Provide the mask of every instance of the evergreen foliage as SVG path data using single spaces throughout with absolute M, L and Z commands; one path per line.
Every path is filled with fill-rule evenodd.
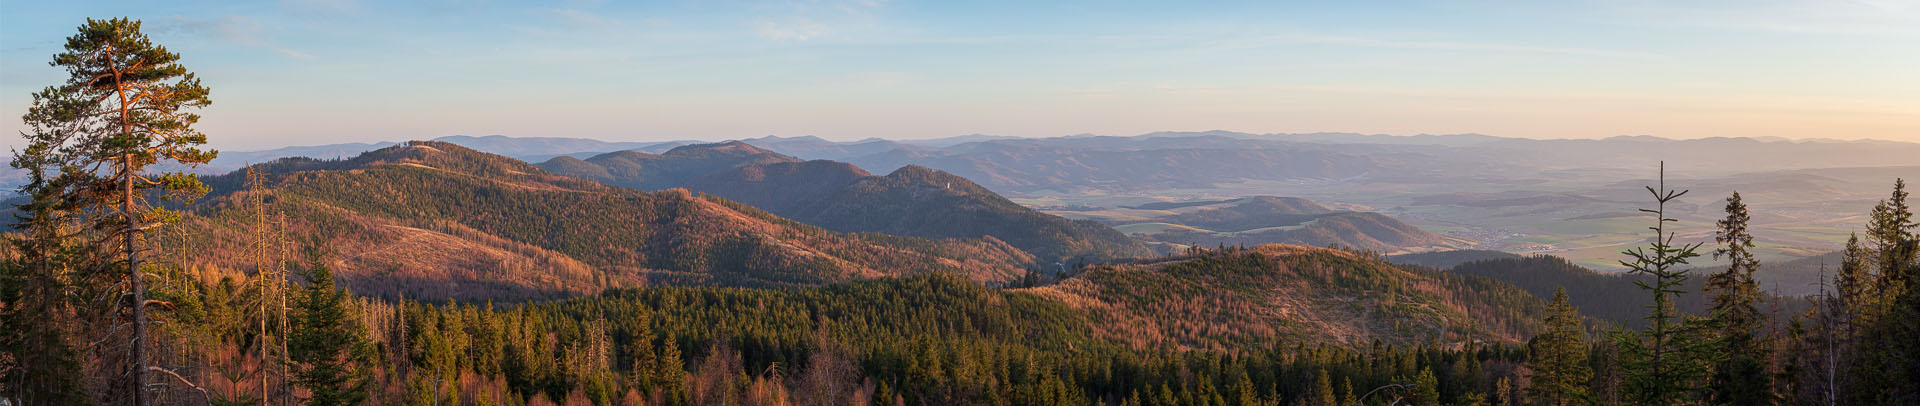
M 1713 256 L 1728 261 L 1727 269 L 1709 276 L 1706 289 L 1712 296 L 1710 315 L 1718 329 L 1717 338 L 1722 346 L 1717 352 L 1717 360 L 1708 383 L 1712 403 L 1726 405 L 1766 405 L 1774 403 L 1770 343 L 1765 342 L 1764 317 L 1757 308 L 1762 295 L 1753 276 L 1760 264 L 1751 251 L 1755 244 L 1747 226 L 1751 216 L 1739 193 L 1735 191 L 1726 201 L 1725 218 L 1717 221 L 1715 240 L 1723 246 L 1715 250 Z
M 1646 188 L 1656 202 L 1656 209 L 1640 209 L 1655 216 L 1656 224 L 1648 228 L 1653 232 L 1652 244 L 1645 247 L 1638 247 L 1622 252 L 1633 259 L 1619 261 L 1632 272 L 1653 277 L 1652 282 L 1636 281 L 1637 286 L 1652 294 L 1654 301 L 1649 307 L 1648 326 L 1643 332 L 1616 334 L 1623 357 L 1623 394 L 1627 402 L 1643 405 L 1675 405 L 1698 401 L 1703 378 L 1709 373 L 1706 363 L 1711 348 L 1705 339 L 1706 325 L 1698 320 L 1687 318 L 1676 311 L 1672 298 L 1685 292 L 1681 288 L 1689 276 L 1687 270 L 1678 267 L 1699 254 L 1695 251 L 1701 244 L 1674 244 L 1676 233 L 1667 231 L 1667 223 L 1679 221 L 1666 216 L 1666 205 L 1687 192 L 1665 189 L 1663 169 L 1659 186 Z
M 1542 333 L 1535 336 L 1531 344 L 1530 364 L 1533 372 L 1529 379 L 1532 383 L 1527 392 L 1537 405 L 1564 406 L 1583 404 L 1587 399 L 1587 385 L 1593 374 L 1587 363 L 1587 347 L 1581 338 L 1584 333 L 1578 311 L 1570 305 L 1564 288 L 1555 293 Z
M 324 266 L 316 266 L 304 276 L 308 285 L 301 290 L 295 305 L 297 310 L 291 334 L 288 338 L 289 355 L 293 362 L 295 381 L 310 393 L 306 404 L 330 406 L 355 405 L 367 399 L 371 382 L 367 370 L 372 359 L 371 349 L 345 292 L 336 288 L 330 271 Z

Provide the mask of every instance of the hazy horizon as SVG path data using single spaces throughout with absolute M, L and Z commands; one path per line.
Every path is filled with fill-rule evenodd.
M 83 19 L 126 16 L 144 21 L 151 36 L 180 54 L 214 92 L 201 127 L 220 148 L 237 149 L 485 134 L 630 140 L 719 139 L 815 135 L 834 140 L 936 138 L 975 133 L 1037 138 L 1083 133 L 1128 135 L 1168 130 L 1226 129 L 1256 133 L 1479 134 L 1523 138 L 1597 138 L 1644 134 L 1668 138 L 1747 137 L 1870 139 L 1920 142 L 1920 55 L 1920 7 L 1911 1 L 1708 3 L 1680 5 L 1607 2 L 1548 4 L 1414 3 L 1388 8 L 1341 4 L 1282 5 L 1057 3 L 1016 7 L 880 1 L 476 3 L 290 0 L 255 4 L 212 2 L 5 2 L 0 17 L 0 110 L 25 111 L 31 91 L 57 83 L 62 73 L 45 64 Z M 22 131 L 18 120 L 4 120 L 0 132 Z

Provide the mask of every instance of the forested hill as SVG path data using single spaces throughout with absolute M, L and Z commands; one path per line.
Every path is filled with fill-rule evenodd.
M 1288 197 L 1255 196 L 1229 200 L 1178 202 L 1158 202 L 1131 207 L 1119 216 L 1106 219 L 1116 228 L 1141 238 L 1167 244 L 1162 246 L 1193 245 L 1197 246 L 1284 244 L 1319 246 L 1343 246 L 1383 252 L 1404 252 L 1468 246 L 1469 242 L 1432 233 L 1384 214 L 1335 210 L 1306 199 Z M 1080 212 L 1074 214 L 1089 215 L 1093 213 Z
M 606 153 L 583 160 L 568 156 L 556 157 L 537 165 L 552 173 L 586 178 L 606 184 L 648 191 L 679 187 L 694 179 L 741 166 L 800 161 L 796 158 L 766 150 L 738 141 L 724 143 L 679 146 L 660 155 L 631 150 Z
M 937 240 L 867 234 L 842 234 L 795 222 L 725 199 L 678 190 L 643 192 L 555 175 L 520 161 L 439 142 L 411 142 L 340 161 L 290 159 L 262 165 L 268 211 L 285 213 L 284 231 L 294 253 L 309 253 L 333 263 L 346 286 L 362 294 L 419 298 L 514 299 L 597 292 L 600 288 L 658 283 L 740 286 L 788 286 L 928 272 L 956 271 L 978 281 L 1007 281 L 1019 275 L 1018 265 L 1033 262 L 1029 255 L 993 239 Z M 241 172 L 208 179 L 217 194 L 203 201 L 185 222 L 158 238 L 161 244 L 178 244 L 183 264 L 251 270 L 250 241 L 276 227 L 260 228 Z
M 1636 281 L 1651 283 L 1650 277 L 1617 273 L 1607 274 L 1585 268 L 1559 257 L 1542 255 L 1524 256 L 1510 255 L 1502 257 L 1469 261 L 1451 267 L 1448 271 L 1456 274 L 1489 278 L 1513 284 L 1542 299 L 1550 298 L 1558 288 L 1566 288 L 1572 305 L 1588 317 L 1638 329 L 1646 327 L 1645 312 L 1653 298 L 1636 285 Z M 1710 273 L 1723 270 L 1711 268 L 1697 268 L 1689 272 L 1690 276 L 1686 284 L 1677 287 L 1681 292 L 1674 296 L 1674 306 L 1683 313 L 1701 315 L 1707 313 L 1710 303 L 1704 287 Z M 1810 304 L 1801 298 L 1776 296 L 1768 292 L 1762 292 L 1762 310 L 1783 321 L 1806 310 Z
M 1277 342 L 1364 345 L 1375 340 L 1402 345 L 1434 342 L 1519 342 L 1535 334 L 1545 303 L 1517 287 L 1489 279 L 1398 267 L 1379 258 L 1351 251 L 1278 244 L 1244 248 L 1230 247 L 1220 250 L 1190 250 L 1185 256 L 1141 264 L 1099 266 L 1056 284 L 1029 290 L 1034 294 L 1057 300 L 1088 314 L 1105 338 L 1142 347 L 1170 347 L 1215 350 L 1264 345 Z
M 677 187 L 713 194 L 757 207 L 787 218 L 841 232 L 873 232 L 903 236 L 935 238 L 981 238 L 990 236 L 1034 255 L 1041 266 L 1050 268 L 1053 263 L 1139 258 L 1153 255 L 1142 243 L 1105 225 L 1089 221 L 1074 221 L 1032 210 L 957 175 L 917 166 L 906 166 L 884 176 L 875 176 L 850 164 L 825 160 L 801 161 L 739 142 L 682 146 L 660 155 L 629 151 L 606 154 L 583 161 L 562 156 L 539 165 L 559 174 L 579 176 L 609 184 L 648 190 Z
M 966 179 L 947 173 L 917 166 L 907 166 L 885 176 L 866 176 L 808 199 L 772 206 L 775 212 L 806 223 L 846 232 L 870 232 L 934 238 L 976 238 L 991 236 L 1032 254 L 1045 265 L 1056 262 L 1101 261 L 1119 258 L 1140 258 L 1153 255 L 1143 244 L 1102 224 L 1090 221 L 1076 221 L 1041 213 L 1011 201 Z

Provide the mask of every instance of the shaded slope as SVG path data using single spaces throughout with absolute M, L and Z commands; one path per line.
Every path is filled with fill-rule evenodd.
M 1643 328 L 1648 307 L 1653 303 L 1651 295 L 1636 285 L 1635 281 L 1652 282 L 1648 276 L 1616 273 L 1601 273 L 1580 266 L 1560 257 L 1538 256 L 1490 259 L 1463 263 L 1448 269 L 1452 273 L 1490 278 L 1513 284 L 1542 299 L 1550 298 L 1557 289 L 1565 286 L 1571 303 L 1587 316 L 1634 328 Z M 1709 272 L 1697 269 L 1689 272 L 1691 276 L 1673 301 L 1677 309 L 1688 314 L 1703 314 L 1709 306 L 1709 296 L 1701 292 Z M 1769 309 L 1777 299 L 1780 308 L 1776 316 L 1790 318 L 1807 309 L 1807 302 L 1796 298 L 1779 298 L 1763 292 L 1763 311 Z
M 1099 260 L 1104 259 L 1145 257 L 1151 254 L 1142 244 L 1106 226 L 1090 221 L 1075 221 L 1041 213 L 1013 202 L 966 179 L 948 173 L 909 165 L 885 176 L 867 176 L 838 189 L 791 205 L 776 205 L 776 211 L 800 221 L 840 231 L 881 233 L 932 238 L 976 238 L 991 236 L 1034 254 L 1042 262 L 1067 261 L 1074 258 Z
M 1395 344 L 1426 342 L 1444 332 L 1446 344 L 1472 340 L 1518 342 L 1536 331 L 1544 303 L 1517 287 L 1487 279 L 1397 267 L 1381 260 L 1345 251 L 1289 245 L 1268 245 L 1247 249 L 1210 250 L 1175 259 L 1147 264 L 1097 267 L 1054 285 L 1025 290 L 1087 312 L 1105 337 L 1139 346 L 1169 345 L 1181 348 L 1226 348 L 1275 342 L 1362 345 L 1376 339 Z
M 1335 212 L 1310 200 L 1290 197 L 1257 196 L 1224 202 L 1232 205 L 1159 218 L 1154 221 L 1178 224 L 1224 232 L 1236 232 L 1262 228 L 1295 226 Z
M 1415 265 L 1446 269 L 1468 262 L 1499 259 L 1513 259 L 1524 258 L 1519 255 L 1500 251 L 1482 250 L 1454 250 L 1433 252 L 1393 255 L 1388 257 L 1389 262 L 1401 265 Z
M 930 240 L 873 235 L 840 234 L 791 221 L 733 202 L 680 190 L 641 192 L 550 174 L 523 162 L 436 142 L 415 142 L 371 152 L 346 161 L 287 160 L 267 165 L 275 208 L 287 213 L 291 240 L 326 254 L 356 291 L 374 295 L 407 293 L 417 297 L 482 297 L 446 284 L 487 286 L 528 296 L 593 292 L 602 287 L 658 282 L 756 286 L 788 286 L 926 272 L 955 271 L 983 281 L 1007 280 L 1029 256 L 995 240 Z M 250 232 L 240 194 L 226 194 L 207 200 L 187 226 L 196 249 L 190 262 L 229 267 L 244 266 L 238 255 Z M 209 180 L 221 190 L 239 190 L 239 173 Z
M 696 178 L 738 167 L 783 162 L 799 162 L 799 159 L 769 151 L 738 141 L 725 143 L 680 146 L 659 155 L 636 151 L 620 151 L 598 155 L 584 160 L 566 156 L 556 157 L 540 164 L 541 168 L 560 175 L 584 177 L 605 184 L 643 190 L 658 190 L 680 186 Z
M 686 188 L 723 197 L 791 217 L 791 209 L 795 206 L 837 191 L 855 182 L 873 175 L 850 164 L 823 160 L 801 162 L 786 162 L 738 167 L 692 180 L 685 184 Z
M 1162 207 L 1189 211 L 1153 218 L 1129 228 L 1152 240 L 1166 243 L 1206 246 L 1231 245 L 1291 244 L 1317 246 L 1343 246 L 1383 252 L 1397 252 L 1419 248 L 1459 246 L 1459 242 L 1377 213 L 1336 211 L 1305 199 L 1259 196 L 1207 204 L 1169 204 Z M 1151 226 L 1155 224 L 1169 224 L 1181 227 Z

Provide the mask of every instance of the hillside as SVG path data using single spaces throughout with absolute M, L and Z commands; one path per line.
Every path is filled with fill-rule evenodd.
M 1415 265 L 1446 269 L 1465 263 L 1486 260 L 1523 258 L 1519 255 L 1500 251 L 1482 250 L 1452 250 L 1432 252 L 1394 255 L 1388 257 L 1389 262 L 1400 265 Z
M 539 164 L 540 168 L 559 175 L 581 177 L 609 185 L 649 191 L 678 187 L 696 178 L 744 166 L 785 162 L 799 162 L 799 159 L 762 149 L 743 142 L 734 141 L 720 144 L 704 144 L 680 146 L 659 154 L 628 150 L 601 154 L 583 160 L 569 156 L 559 156 Z
M 1523 257 L 1508 256 L 1466 262 L 1447 270 L 1456 274 L 1489 278 L 1512 284 L 1542 299 L 1550 298 L 1557 289 L 1566 287 L 1571 303 L 1587 316 L 1634 328 L 1643 328 L 1647 308 L 1652 302 L 1651 295 L 1636 285 L 1636 281 L 1651 281 L 1646 276 L 1617 273 L 1601 273 L 1582 267 L 1563 258 L 1543 255 Z M 1691 314 L 1703 314 L 1709 306 L 1709 297 L 1703 293 L 1703 286 L 1711 269 L 1695 269 L 1674 302 L 1679 311 Z M 1800 298 L 1774 296 L 1771 291 L 1763 291 L 1762 312 L 1773 312 L 1773 306 L 1780 306 L 1774 317 L 1791 317 L 1805 310 L 1809 304 Z
M 334 266 L 346 285 L 360 293 L 377 296 L 405 295 L 420 298 L 523 298 L 597 292 L 600 288 L 651 283 L 706 284 L 733 286 L 788 286 L 951 270 L 981 281 L 1005 281 L 1017 274 L 1015 266 L 1033 261 L 1028 255 L 992 239 L 940 240 L 835 233 L 782 218 L 731 201 L 681 190 L 639 192 L 551 174 L 523 162 L 440 142 L 412 142 L 339 161 L 288 159 L 265 165 L 273 209 L 287 214 L 287 232 L 296 252 L 314 252 Z M 214 190 L 227 191 L 200 204 L 182 229 L 191 230 L 180 243 L 191 247 L 186 263 L 232 268 L 246 265 L 240 254 L 252 232 L 240 173 L 208 179 Z
M 1038 264 L 1049 269 L 1054 262 L 1146 257 L 1152 254 L 1143 244 L 1106 226 L 1091 221 L 1073 221 L 1032 210 L 959 176 L 918 166 L 907 166 L 884 176 L 875 176 L 850 164 L 824 160 L 800 161 L 737 142 L 680 147 L 659 156 L 627 151 L 581 161 L 558 157 L 541 165 L 558 173 L 576 174 L 614 185 L 650 187 L 682 187 L 744 203 L 797 221 L 841 232 L 875 233 L 928 238 L 980 238 L 989 236 L 1034 255 Z
M 683 184 L 689 189 L 712 194 L 790 217 L 792 208 L 811 200 L 823 197 L 873 175 L 852 165 L 833 161 L 817 160 L 802 162 L 786 162 L 738 167 L 698 178 Z
M 1194 245 L 1208 247 L 1225 245 L 1291 244 L 1317 246 L 1343 246 L 1385 252 L 1401 252 L 1464 247 L 1467 243 L 1429 232 L 1379 213 L 1341 211 L 1328 208 L 1309 200 L 1289 197 L 1257 196 L 1230 200 L 1184 202 L 1159 202 L 1128 207 L 1108 221 L 1121 231 L 1146 239 L 1171 245 Z
M 1448 344 L 1466 339 L 1505 342 L 1519 342 L 1534 333 L 1544 302 L 1513 286 L 1486 279 L 1398 267 L 1354 252 L 1290 245 L 1265 245 L 1247 249 L 1208 250 L 1164 261 L 1131 265 L 1099 266 L 1057 284 L 1026 290 L 1087 312 L 1105 338 L 1143 347 L 1166 345 L 1182 348 L 1215 349 L 1274 342 L 1361 345 L 1376 340 L 1398 345 L 1430 341 L 1444 330 Z
M 1089 221 L 1075 221 L 1041 213 L 1020 205 L 958 176 L 917 166 L 909 166 L 884 176 L 868 176 L 839 189 L 784 208 L 780 212 L 800 221 L 843 232 L 871 232 L 933 238 L 976 238 L 990 236 L 1031 253 L 1042 262 L 1069 262 L 1074 259 L 1095 260 L 1145 257 L 1152 254 L 1141 243 L 1103 225 Z

